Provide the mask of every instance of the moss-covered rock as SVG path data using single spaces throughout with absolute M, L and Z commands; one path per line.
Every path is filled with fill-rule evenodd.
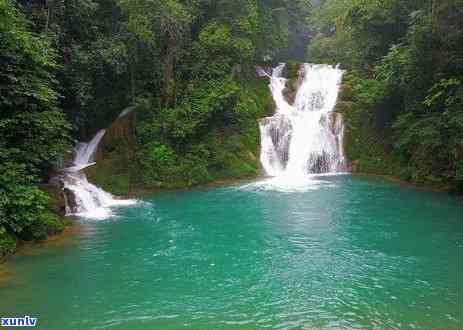
M 224 113 L 232 111 L 236 120 L 225 125 L 216 121 L 196 136 L 189 139 L 189 145 L 176 145 L 174 141 L 167 141 L 155 136 L 143 145 L 137 143 L 135 127 L 140 123 L 145 127 L 147 123 L 141 114 L 137 119 L 136 112 L 118 119 L 108 128 L 96 154 L 96 165 L 85 169 L 89 180 L 106 190 L 117 195 L 129 195 L 134 192 L 151 190 L 161 188 L 177 188 L 202 184 L 218 180 L 252 177 L 259 174 L 260 164 L 258 157 L 260 142 L 260 135 L 257 119 L 274 114 L 275 107 L 266 79 L 238 79 L 239 92 L 236 102 L 231 109 L 223 109 Z
M 289 79 L 297 79 L 299 76 L 299 71 L 302 63 L 300 61 L 290 60 L 288 61 L 287 61 L 284 72 L 286 78 Z
M 289 104 L 294 104 L 296 95 L 300 87 L 303 82 L 305 73 L 301 62 L 293 61 L 289 61 L 286 66 L 285 73 L 286 78 L 288 79 L 286 83 L 286 87 L 283 93 L 286 99 Z
M 66 204 L 65 197 L 63 193 L 63 188 L 62 183 L 58 180 L 54 180 L 50 184 L 42 185 L 41 188 L 44 191 L 49 195 L 50 199 L 48 207 L 50 211 L 60 216 L 64 216 L 66 212 Z
M 139 175 L 137 165 L 135 160 L 136 146 L 133 125 L 135 113 L 131 112 L 115 120 L 106 131 L 105 135 L 101 142 L 95 155 L 96 165 L 88 168 L 85 170 L 89 180 L 106 190 L 116 194 L 123 195 L 130 194 L 131 187 L 133 179 L 136 179 Z

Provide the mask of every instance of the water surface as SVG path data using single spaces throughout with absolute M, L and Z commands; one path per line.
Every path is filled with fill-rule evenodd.
M 274 189 L 272 185 L 252 185 L 161 193 L 133 206 L 116 210 L 117 217 L 106 220 L 84 221 L 74 244 L 46 247 L 38 256 L 17 255 L 6 264 L 12 277 L 0 286 L 0 316 L 29 315 L 39 317 L 39 329 L 60 330 L 115 329 L 305 329 L 463 329 L 463 203 L 450 195 L 421 191 L 376 179 L 336 176 L 321 178 L 309 188 L 295 191 Z

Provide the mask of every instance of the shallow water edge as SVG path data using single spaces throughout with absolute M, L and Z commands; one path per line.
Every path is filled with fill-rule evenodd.
M 0 260 L 0 285 L 5 280 L 8 266 L 8 259 L 14 255 L 31 254 L 36 255 L 40 255 L 40 249 L 47 246 L 57 244 L 68 244 L 71 239 L 75 239 L 77 235 L 82 229 L 83 224 L 78 221 L 78 217 L 70 216 L 69 224 L 65 228 L 63 232 L 52 235 L 44 241 L 30 242 L 20 241 L 14 254 L 7 255 Z M 190 187 L 166 189 L 155 188 L 151 189 L 144 188 L 134 188 L 130 194 L 118 196 L 119 199 L 140 199 L 155 196 L 158 194 L 168 192 L 194 192 L 212 188 L 231 187 L 250 184 L 263 181 L 272 178 L 261 174 L 259 176 L 243 178 L 239 179 L 235 178 L 216 180 L 211 182 Z M 401 186 L 408 187 L 421 191 L 455 195 L 459 196 L 463 203 L 463 195 L 452 193 L 449 187 L 438 187 L 430 185 L 420 185 L 404 180 L 397 176 L 357 172 L 353 173 L 343 173 L 352 177 L 378 179 L 397 184 Z

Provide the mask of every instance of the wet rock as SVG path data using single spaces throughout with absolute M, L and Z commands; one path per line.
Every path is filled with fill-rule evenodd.
M 272 72 L 273 68 L 270 66 L 256 66 L 256 73 L 258 78 L 264 79 L 268 79 L 272 74 Z
M 51 179 L 49 183 L 40 187 L 51 197 L 50 209 L 55 213 L 62 216 L 66 215 L 66 202 L 65 197 L 63 194 L 63 183 L 57 175 Z
M 307 168 L 309 174 L 317 174 L 330 172 L 331 166 L 332 160 L 333 162 L 333 157 L 327 153 L 326 152 L 322 152 L 321 154 L 314 153 L 310 155 L 309 159 L 308 159 L 306 168 Z
M 329 123 L 330 126 L 329 127 L 332 134 L 337 135 L 341 134 L 343 130 L 344 125 L 343 124 L 343 114 L 341 113 L 333 112 L 329 114 L 330 118 Z
M 76 201 L 76 197 L 73 191 L 67 188 L 63 188 L 62 193 L 63 196 L 66 204 L 68 208 L 71 212 L 75 212 L 77 210 L 78 206 Z
M 297 79 L 292 79 L 288 80 L 287 85 L 284 91 L 283 91 L 285 98 L 289 104 L 294 105 L 297 93 L 297 92 L 301 86 L 304 81 L 304 78 L 306 74 L 305 66 L 301 65 L 299 69 Z
M 99 145 L 94 157 L 96 162 L 98 163 L 110 157 L 111 152 L 120 152 L 121 146 L 129 159 L 133 157 L 135 148 L 134 133 L 134 129 L 133 125 L 135 113 L 133 110 L 120 116 L 107 128 L 104 136 Z

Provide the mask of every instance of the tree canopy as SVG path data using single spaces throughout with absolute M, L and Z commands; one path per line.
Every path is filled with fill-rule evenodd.
M 383 147 L 399 161 L 403 177 L 417 182 L 434 182 L 453 185 L 456 189 L 462 189 L 463 148 L 463 115 L 462 102 L 463 48 L 462 44 L 463 2 L 459 0 L 402 0 L 358 0 L 352 1 L 324 0 L 318 8 L 313 23 L 315 37 L 308 49 L 308 59 L 315 61 L 340 62 L 350 73 L 346 79 L 353 85 L 357 116 L 374 122 L 372 130 L 383 136 Z M 361 126 L 358 120 L 354 127 Z
M 0 171 L 0 246 L 5 233 L 28 239 L 42 237 L 59 226 L 49 211 L 50 199 L 42 189 L 56 170 L 69 158 L 75 140 L 88 140 L 98 130 L 109 125 L 128 106 L 136 108 L 135 133 L 136 146 L 131 151 L 139 180 L 150 185 L 190 185 L 205 181 L 233 167 L 237 175 L 255 172 L 257 167 L 246 162 L 250 149 L 257 150 L 257 117 L 269 101 L 266 86 L 255 79 L 255 64 L 287 59 L 292 34 L 307 31 L 306 13 L 310 8 L 308 1 L 262 0 L 0 0 Z

